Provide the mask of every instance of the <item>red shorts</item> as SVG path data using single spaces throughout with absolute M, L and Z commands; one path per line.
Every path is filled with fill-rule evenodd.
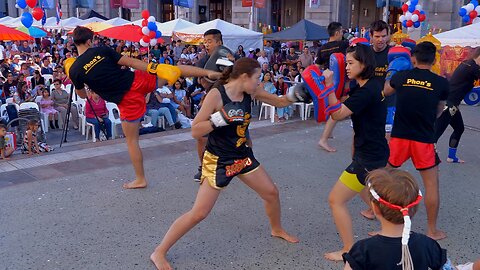
M 413 164 L 417 170 L 424 170 L 432 168 L 440 164 L 440 160 L 436 152 L 435 147 L 433 143 L 424 143 L 411 140 L 392 137 L 389 142 L 390 154 L 388 162 L 392 167 L 399 167 L 406 161 L 411 158 Z
M 118 105 L 120 112 L 120 117 L 122 121 L 136 121 L 142 118 L 146 111 L 146 103 L 145 99 L 145 95 L 156 90 L 157 82 L 157 76 L 147 73 L 149 72 L 136 70 L 134 72 L 134 80 L 130 89 L 125 95 L 122 100 Z

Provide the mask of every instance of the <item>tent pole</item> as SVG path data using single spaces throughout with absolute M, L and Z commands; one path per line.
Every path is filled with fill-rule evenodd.
M 385 10 L 384 11 L 383 16 L 383 20 L 389 24 L 389 0 L 386 0 Z
M 254 2 L 256 1 L 252 0 L 252 4 L 250 13 L 250 17 L 249 28 L 250 30 L 254 31 L 254 4 L 255 6 Z

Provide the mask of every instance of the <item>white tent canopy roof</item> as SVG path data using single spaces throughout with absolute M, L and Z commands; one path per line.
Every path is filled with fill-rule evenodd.
M 263 33 L 253 31 L 219 19 L 215 19 L 204 23 L 183 29 L 180 31 L 173 31 L 182 35 L 203 35 L 207 30 L 212 29 L 217 29 L 222 32 L 223 40 L 224 45 L 231 49 L 232 51 L 236 51 L 237 47 L 241 45 L 245 48 L 263 48 Z
M 460 46 L 464 47 L 468 46 L 473 47 L 480 47 L 480 23 L 476 23 L 441 33 L 440 33 L 433 36 L 440 41 L 442 46 Z
M 174 30 L 175 31 L 179 31 L 186 28 L 194 26 L 196 26 L 196 24 L 182 19 L 176 19 L 166 22 L 157 24 L 158 29 L 162 32 L 162 36 L 172 36 Z
M 133 23 L 125 19 L 118 17 L 116 17 L 109 20 L 103 22 L 114 26 L 119 26 L 127 24 L 131 24 Z

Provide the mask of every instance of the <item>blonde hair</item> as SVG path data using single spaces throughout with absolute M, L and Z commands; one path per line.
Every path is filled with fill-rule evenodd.
M 404 224 L 402 235 L 402 255 L 401 260 L 398 265 L 401 265 L 403 270 L 413 270 L 413 263 L 408 246 L 411 228 L 411 221 L 410 217 L 415 215 L 422 196 L 416 181 L 412 175 L 405 171 L 389 168 L 384 169 L 378 169 L 371 172 L 367 177 L 367 183 L 370 193 L 370 200 L 378 207 L 381 214 L 386 220 L 395 224 Z

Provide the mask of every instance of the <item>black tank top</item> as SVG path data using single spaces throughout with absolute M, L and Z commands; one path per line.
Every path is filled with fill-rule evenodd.
M 244 118 L 245 120 L 242 125 L 229 125 L 215 129 L 209 134 L 206 149 L 211 153 L 219 157 L 236 159 L 245 157 L 249 151 L 246 145 L 247 139 L 246 134 L 251 118 L 251 96 L 248 94 L 244 94 L 244 98 L 240 103 L 242 104 L 245 114 Z M 231 99 L 227 95 L 223 85 L 218 85 L 217 88 L 221 95 L 223 105 L 230 103 Z

